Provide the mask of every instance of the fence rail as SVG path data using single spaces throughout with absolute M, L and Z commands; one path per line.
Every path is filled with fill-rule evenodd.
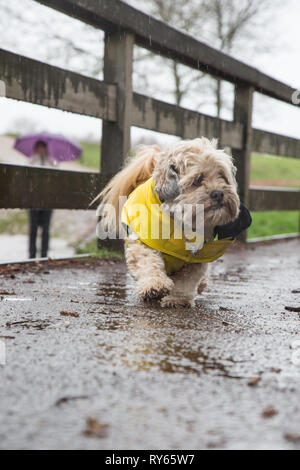
M 300 140 L 252 128 L 253 94 L 256 91 L 292 105 L 293 88 L 270 77 L 254 68 L 210 47 L 194 38 L 118 0 L 36 0 L 42 4 L 51 7 L 105 31 L 104 81 L 97 80 L 0 49 L 0 79 L 6 83 L 6 97 L 84 115 L 103 119 L 101 173 L 85 173 L 25 167 L 0 164 L 0 208 L 50 208 L 85 209 L 111 176 L 121 167 L 124 159 L 130 148 L 130 130 L 133 126 L 186 138 L 192 138 L 204 135 L 210 138 L 218 137 L 221 145 L 231 147 L 236 159 L 238 171 L 237 175 L 241 197 L 254 211 L 279 210 L 300 210 L 300 191 L 260 187 L 249 188 L 250 155 L 252 151 L 289 157 L 300 158 Z M 162 55 L 235 84 L 234 120 L 230 121 L 216 118 L 132 92 L 133 49 L 135 44 Z
M 36 167 L 30 167 L 6 164 L 0 166 L 0 194 L 1 206 L 5 208 L 24 208 L 29 209 L 33 208 L 48 209 L 54 208 L 59 209 L 88 209 L 91 202 L 107 182 L 109 177 L 99 173 L 70 171 L 54 169 L 44 169 Z
M 282 135 L 277 134 L 257 129 L 253 129 L 253 140 L 252 149 L 254 152 L 258 152 L 268 154 L 289 157 L 296 158 L 300 158 L 300 140 Z
M 16 54 L 0 49 L 0 79 L 4 81 L 6 85 L 6 97 L 75 113 L 107 120 L 112 121 L 116 121 L 117 85 L 113 85 L 107 84 L 99 80 L 93 79 Z
M 90 203 L 109 180 L 111 176 L 93 172 L 83 172 L 36 168 L 7 164 L 0 164 L 0 199 L 2 208 L 13 209 L 22 208 L 29 209 L 33 208 L 48 209 L 91 209 Z M 300 198 L 300 192 L 294 189 L 262 187 L 250 187 L 250 208 L 254 211 L 293 210 L 299 210 Z

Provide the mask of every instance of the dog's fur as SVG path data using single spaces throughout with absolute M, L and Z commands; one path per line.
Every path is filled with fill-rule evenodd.
M 179 208 L 187 204 L 200 204 L 204 205 L 205 239 L 212 239 L 215 225 L 224 225 L 238 217 L 240 201 L 237 192 L 235 176 L 236 171 L 231 157 L 222 150 L 217 150 L 217 140 L 210 141 L 206 137 L 187 141 L 182 141 L 170 147 L 162 149 L 156 146 L 146 146 L 139 149 L 135 158 L 121 171 L 114 177 L 99 196 L 102 204 L 113 204 L 119 217 L 119 197 L 128 195 L 138 186 L 153 176 L 156 183 L 155 189 L 161 201 L 168 205 L 170 212 L 175 218 Z M 126 259 L 130 273 L 136 281 L 139 296 L 144 300 L 161 299 L 161 306 L 193 306 L 196 292 L 201 293 L 207 285 L 208 267 L 207 263 L 199 264 L 187 264 L 178 272 L 169 277 L 166 272 L 163 258 L 161 253 L 143 244 L 136 244 L 136 238 L 129 237 L 126 246 Z M 222 203 L 218 203 L 212 199 L 211 194 L 215 190 L 222 191 L 224 195 Z M 113 223 L 110 215 L 106 213 L 106 225 Z

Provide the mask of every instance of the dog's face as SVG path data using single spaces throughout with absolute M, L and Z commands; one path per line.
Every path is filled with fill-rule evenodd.
M 192 205 L 194 214 L 194 209 L 198 203 L 204 206 L 204 224 L 208 227 L 214 227 L 218 225 L 224 225 L 238 217 L 240 203 L 236 188 L 235 174 L 236 170 L 229 155 L 222 150 L 217 150 L 215 141 L 211 141 L 205 138 L 188 141 L 183 141 L 171 148 L 161 152 L 158 156 L 153 175 L 156 183 L 155 189 L 161 201 L 169 206 L 170 212 L 175 214 L 178 208 L 187 204 Z

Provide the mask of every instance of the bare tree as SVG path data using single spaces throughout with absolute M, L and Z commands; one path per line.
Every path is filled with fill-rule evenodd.
M 90 76 L 101 78 L 102 74 L 103 38 L 103 32 L 75 19 L 44 6 L 32 0 L 9 0 L 0 0 L 0 43 L 2 47 L 24 55 L 31 56 L 40 60 L 48 62 L 54 65 L 65 67 Z
M 204 74 L 199 71 L 193 70 L 186 67 L 175 61 L 167 60 L 151 53 L 139 50 L 135 54 L 136 83 L 138 88 L 143 89 L 149 85 L 148 74 L 145 74 L 143 65 L 150 56 L 153 65 L 152 69 L 162 70 L 166 66 L 172 79 L 171 93 L 176 104 L 181 106 L 185 97 L 189 94 L 194 93 L 199 93 L 200 81 L 203 81 Z M 201 29 L 205 22 L 205 17 L 198 13 L 204 3 L 204 0 L 185 2 L 181 0 L 129 0 L 128 3 L 138 8 L 142 8 L 150 14 L 161 19 L 165 22 L 174 26 L 193 35 L 198 36 Z M 203 101 L 203 93 L 201 98 Z
M 224 52 L 234 55 L 240 56 L 240 58 L 249 60 L 252 55 L 255 47 L 256 54 L 261 52 L 270 46 L 264 33 L 266 26 L 270 21 L 278 2 L 273 0 L 242 0 L 206 0 L 202 6 L 204 13 L 209 19 L 207 28 L 212 40 L 213 45 Z M 222 79 L 216 79 L 213 85 L 217 115 L 220 116 L 224 101 L 222 94 Z
M 279 0 L 191 0 L 185 3 L 180 0 L 127 0 L 128 3 L 143 9 L 166 22 L 193 35 L 203 41 L 227 53 L 235 55 L 244 60 L 250 60 L 254 50 L 256 54 L 263 52 L 270 44 L 266 36 L 267 29 L 265 24 L 269 25 L 273 14 L 279 4 Z M 212 97 L 215 103 L 217 113 L 220 117 L 222 109 L 226 106 L 226 100 L 222 94 L 222 79 L 211 79 L 203 81 L 203 74 L 188 69 L 173 61 L 169 66 L 173 77 L 173 95 L 176 103 L 181 104 L 183 99 L 188 95 L 195 96 L 197 92 L 197 102 L 199 95 L 207 94 L 207 85 L 210 89 Z M 143 69 L 140 67 L 140 77 Z M 202 82 L 200 87 L 200 79 Z

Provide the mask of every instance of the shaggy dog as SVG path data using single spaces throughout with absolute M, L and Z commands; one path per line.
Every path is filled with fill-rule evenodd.
M 130 161 L 128 165 L 113 178 L 99 196 L 101 200 L 100 207 L 100 213 L 105 204 L 109 204 L 115 208 L 115 212 L 102 211 L 104 223 L 108 226 L 114 223 L 113 219 L 116 213 L 120 217 L 119 197 L 128 196 L 138 187 L 151 178 L 155 181 L 155 191 L 163 207 L 165 207 L 171 217 L 177 217 L 178 209 L 189 203 L 194 209 L 200 203 L 204 209 L 204 235 L 205 241 L 213 240 L 216 226 L 222 226 L 233 221 L 238 217 L 240 204 L 235 177 L 236 169 L 233 164 L 232 159 L 225 151 L 217 149 L 217 141 L 204 138 L 200 138 L 188 141 L 183 141 L 164 149 L 154 146 L 148 146 L 140 148 L 135 158 Z M 208 263 L 186 263 L 176 272 L 168 274 L 164 257 L 162 252 L 152 248 L 144 243 L 137 243 L 137 235 L 129 230 L 125 245 L 126 259 L 129 271 L 136 281 L 137 290 L 141 299 L 146 300 L 159 299 L 163 307 L 180 306 L 190 307 L 194 305 L 194 299 L 196 292 L 201 293 L 207 285 L 208 269 Z M 193 211 L 192 228 L 194 228 L 194 218 L 197 211 Z

